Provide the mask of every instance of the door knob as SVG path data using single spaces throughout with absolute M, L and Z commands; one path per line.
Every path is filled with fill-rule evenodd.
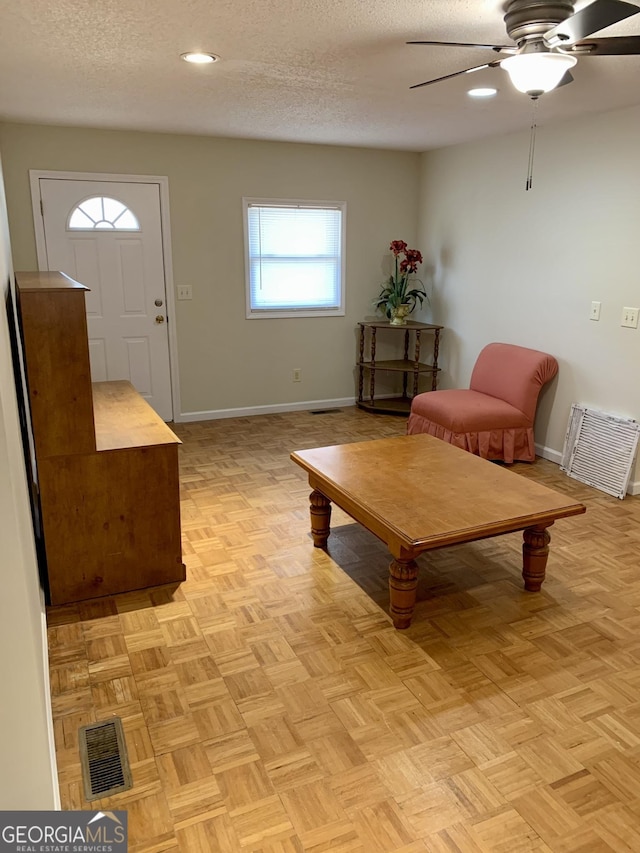
M 160 314 L 156 316 L 155 320 L 156 324 L 163 324 L 165 321 L 165 316 Z
M 163 304 L 163 300 L 161 299 L 156 299 L 154 304 L 155 304 L 156 307 L 161 307 Z

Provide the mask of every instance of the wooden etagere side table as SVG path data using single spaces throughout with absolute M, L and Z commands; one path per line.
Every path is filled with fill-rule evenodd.
M 359 321 L 359 376 L 357 405 L 363 409 L 374 412 L 405 415 L 409 413 L 412 399 L 419 391 L 419 380 L 421 376 L 431 376 L 431 390 L 436 390 L 437 386 L 439 342 L 440 330 L 445 327 L 439 325 L 408 321 L 405 325 L 395 326 L 386 321 Z M 377 331 L 404 332 L 404 351 L 402 359 L 376 360 Z M 376 373 L 379 371 L 402 373 L 402 395 L 398 397 L 375 399 Z M 433 351 L 430 365 L 420 361 L 422 338 L 424 332 L 433 333 Z M 369 393 L 366 399 L 364 393 L 365 371 L 369 371 Z M 413 337 L 413 359 L 410 358 L 410 349 Z M 409 395 L 409 377 L 411 377 L 411 395 Z M 368 339 L 368 353 L 365 354 Z

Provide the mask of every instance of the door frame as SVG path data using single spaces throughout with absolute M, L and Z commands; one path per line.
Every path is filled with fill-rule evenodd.
M 156 184 L 159 188 L 162 248 L 165 279 L 164 284 L 167 319 L 172 412 L 173 423 L 180 420 L 180 395 L 176 317 L 176 295 L 173 276 L 169 203 L 169 186 L 168 177 L 164 176 L 42 170 L 29 170 L 30 186 L 38 268 L 41 272 L 47 270 L 46 242 L 39 179 L 54 179 L 70 181 L 96 181 L 118 183 L 137 183 Z

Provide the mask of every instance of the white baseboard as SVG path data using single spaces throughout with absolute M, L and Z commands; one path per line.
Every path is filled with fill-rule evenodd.
M 627 489 L 627 494 L 632 496 L 640 494 L 640 481 L 629 482 Z
M 188 422 L 212 420 L 291 412 L 298 411 L 348 407 L 355 405 L 355 397 L 326 400 L 307 401 L 238 408 L 191 412 L 183 412 L 174 418 L 175 422 Z
M 562 453 L 551 448 L 539 445 L 535 445 L 535 450 L 536 454 L 542 457 L 559 465 L 562 459 Z
M 536 454 L 559 465 L 562 460 L 562 453 L 547 447 L 535 445 Z M 633 481 L 628 484 L 627 489 L 627 494 L 633 496 L 640 494 L 640 481 Z

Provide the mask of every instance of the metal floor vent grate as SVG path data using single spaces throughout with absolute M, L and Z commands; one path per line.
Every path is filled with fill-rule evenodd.
M 313 415 L 319 415 L 339 413 L 342 409 L 334 408 L 333 409 L 311 410 L 308 412 Z
M 571 411 L 560 468 L 571 477 L 620 499 L 625 497 L 636 453 L 640 426 L 636 421 L 609 414 L 573 403 Z
M 132 782 L 121 719 L 116 717 L 110 720 L 81 727 L 79 731 L 79 744 L 85 796 L 86 801 L 128 790 L 132 787 Z

